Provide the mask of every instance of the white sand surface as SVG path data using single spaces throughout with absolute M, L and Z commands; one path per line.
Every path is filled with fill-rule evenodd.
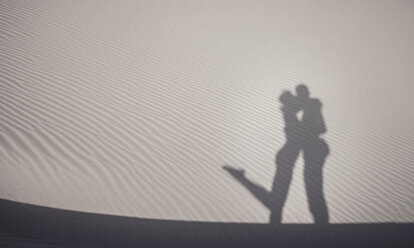
M 1 0 L 0 5 L 0 198 L 57 208 L 144 218 L 225 222 L 268 222 L 269 211 L 241 185 L 222 169 L 223 164 L 245 169 L 248 178 L 270 189 L 276 168 L 275 155 L 285 142 L 284 125 L 278 97 L 285 90 L 293 90 L 300 83 L 308 85 L 312 96 L 320 99 L 327 128 L 326 139 L 331 151 L 324 166 L 324 190 L 332 223 L 414 222 L 414 1 L 405 0 L 383 1 L 270 1 L 266 0 L 160 1 L 9 1 Z M 301 158 L 296 165 L 283 216 L 284 223 L 310 223 L 312 219 L 308 209 L 303 180 L 303 163 Z

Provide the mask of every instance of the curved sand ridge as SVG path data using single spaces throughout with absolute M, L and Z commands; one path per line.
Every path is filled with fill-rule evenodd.
M 283 120 L 278 99 L 283 90 L 292 90 L 300 83 L 305 83 L 311 91 L 311 96 L 320 99 L 328 131 L 325 137 L 331 151 L 324 166 L 324 192 L 327 199 L 331 222 L 414 222 L 414 155 L 412 148 L 414 144 L 412 84 L 414 59 L 413 48 L 414 34 L 409 24 L 413 22 L 414 5 L 406 2 L 383 3 L 380 7 L 373 2 L 358 6 L 351 4 L 321 4 L 318 8 L 301 4 L 246 1 L 242 4 L 215 2 L 154 3 L 150 1 L 82 2 L 2 1 L 0 5 L 1 46 L 0 61 L 0 198 L 71 210 L 162 219 L 238 222 L 268 222 L 269 211 L 242 186 L 222 169 L 223 164 L 245 169 L 248 178 L 269 190 L 275 173 L 275 155 L 285 142 Z M 284 222 L 311 222 L 303 182 L 303 161 L 298 159 L 283 216 Z

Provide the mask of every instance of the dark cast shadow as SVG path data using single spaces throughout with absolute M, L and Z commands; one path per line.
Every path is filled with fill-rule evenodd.
M 94 248 L 123 247 L 156 248 L 163 247 L 167 248 L 182 247 L 242 248 L 247 247 L 255 248 L 280 247 L 314 247 L 325 248 L 373 247 L 378 248 L 401 247 L 414 248 L 414 224 L 406 223 L 382 223 L 314 225 L 310 224 L 292 224 L 276 225 L 264 223 L 230 223 L 149 219 L 79 212 L 46 207 L 0 199 L 0 247 L 10 248 L 17 247 L 35 248 L 40 247 L 75 247 Z
M 322 105 L 321 101 L 315 98 L 311 98 L 308 87 L 304 85 L 300 85 L 296 87 L 296 96 L 288 91 L 284 91 L 279 99 L 282 105 L 281 109 L 285 124 L 285 130 L 286 142 L 276 155 L 276 173 L 271 190 L 270 192 L 261 186 L 251 181 L 246 177 L 243 170 L 239 170 L 226 165 L 222 167 L 227 171 L 271 211 L 269 223 L 280 224 L 282 220 L 282 214 L 292 177 L 293 169 L 298 156 L 302 151 L 304 160 L 304 178 L 309 207 L 311 213 L 314 219 L 314 224 L 329 224 L 329 218 L 327 204 L 323 192 L 323 166 L 329 153 L 329 148 L 325 140 L 319 136 L 327 132 L 326 127 L 321 111 Z M 299 117 L 299 113 L 302 113 L 302 118 Z

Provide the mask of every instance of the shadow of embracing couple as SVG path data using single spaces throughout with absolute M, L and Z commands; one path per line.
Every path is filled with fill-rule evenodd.
M 278 152 L 276 156 L 276 174 L 270 191 L 248 179 L 245 175 L 244 170 L 234 168 L 227 165 L 222 167 L 227 171 L 251 193 L 256 198 L 270 210 L 270 223 L 279 224 L 282 222 L 282 212 L 287 196 L 292 177 L 294 165 L 300 153 L 303 152 L 304 166 L 304 175 L 305 185 L 310 211 L 314 219 L 314 224 L 325 224 L 329 223 L 329 218 L 327 206 L 323 191 L 323 165 L 329 153 L 329 148 L 325 140 L 320 137 L 320 135 L 326 133 L 326 128 L 321 111 L 322 105 L 321 101 L 315 98 L 311 98 L 308 87 L 304 85 L 300 85 L 296 87 L 296 95 L 284 90 L 279 99 L 282 105 L 281 110 L 284 120 L 286 141 L 284 145 Z
M 329 218 L 327 206 L 323 193 L 323 184 L 322 169 L 329 152 L 328 144 L 320 137 L 326 130 L 321 111 L 322 103 L 317 99 L 311 98 L 307 86 L 301 85 L 296 88 L 296 95 L 286 91 L 280 97 L 285 125 L 286 142 L 276 155 L 276 175 L 270 192 L 263 187 L 251 181 L 244 175 L 244 171 L 227 166 L 222 167 L 228 172 L 271 211 L 270 224 L 258 223 L 231 223 L 151 219 L 82 212 L 33 205 L 4 199 L 0 199 L 0 247 L 151 247 L 300 247 L 414 247 L 413 233 L 414 227 L 413 223 L 365 223 L 343 224 L 333 223 L 328 226 Z M 304 178 L 310 210 L 317 225 L 299 224 L 289 224 L 281 225 L 283 208 L 291 181 L 294 164 L 302 151 L 304 159 Z

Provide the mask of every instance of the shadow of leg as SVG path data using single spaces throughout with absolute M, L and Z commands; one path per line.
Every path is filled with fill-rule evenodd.
M 227 171 L 228 171 L 230 175 L 231 175 L 240 183 L 256 198 L 264 205 L 268 208 L 270 209 L 270 202 L 271 200 L 269 192 L 263 187 L 251 181 L 247 178 L 246 178 L 244 174 L 244 170 L 239 170 L 229 166 L 226 165 L 222 168 Z
M 277 169 L 275 178 L 273 184 L 271 193 L 272 201 L 271 206 L 271 210 L 270 223 L 280 224 L 282 220 L 282 212 L 286 199 L 289 187 L 292 177 L 293 167 L 297 159 L 300 152 L 300 147 L 293 143 L 288 141 L 276 156 L 276 161 Z
M 309 209 L 313 216 L 315 224 L 325 224 L 329 223 L 329 218 L 327 206 L 325 198 L 323 192 L 323 167 L 325 160 L 329 153 L 329 148 L 325 141 L 321 139 L 317 139 L 316 141 L 310 142 L 305 146 L 304 150 L 305 170 L 304 168 L 305 185 L 308 199 L 309 203 Z

